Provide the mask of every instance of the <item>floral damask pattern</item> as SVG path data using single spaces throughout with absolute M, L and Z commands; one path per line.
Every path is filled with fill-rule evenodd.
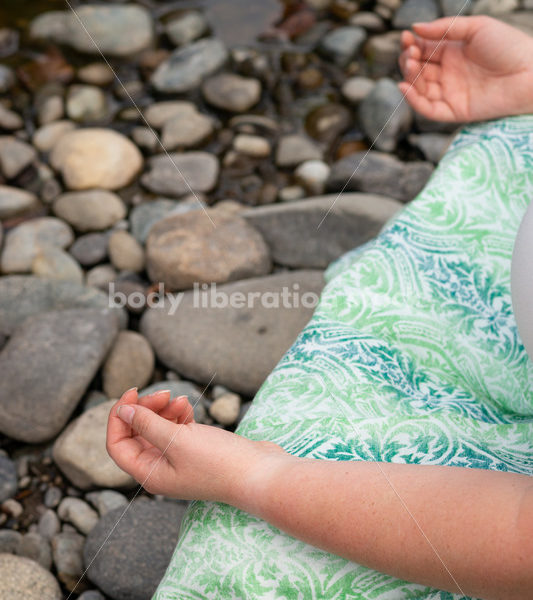
M 512 312 L 510 292 L 510 263 L 514 239 L 523 214 L 533 195 L 533 117 L 525 116 L 468 127 L 458 136 L 423 192 L 392 221 L 375 240 L 345 255 L 328 269 L 326 287 L 314 316 L 260 390 L 237 432 L 247 437 L 275 441 L 292 454 L 329 460 L 365 460 L 462 466 L 533 474 L 533 368 L 520 341 Z M 460 600 L 464 597 L 401 581 L 316 549 L 233 507 L 211 502 L 193 502 L 184 520 L 177 548 L 153 600 L 222 598 L 271 599 Z

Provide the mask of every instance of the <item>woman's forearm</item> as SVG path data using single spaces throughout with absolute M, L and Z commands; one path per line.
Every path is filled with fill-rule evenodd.
M 527 476 L 500 472 L 452 467 L 363 462 L 338 462 L 298 458 L 283 453 L 268 456 L 232 504 L 260 517 L 294 537 L 353 561 L 406 580 L 489 600 L 520 600 L 533 598 L 533 479 Z

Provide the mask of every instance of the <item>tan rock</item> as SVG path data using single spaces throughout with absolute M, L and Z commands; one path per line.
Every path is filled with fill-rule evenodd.
M 84 490 L 94 486 L 113 488 L 118 487 L 131 486 L 135 483 L 132 477 L 120 469 L 109 456 L 106 449 L 106 431 L 109 412 L 116 400 L 110 400 L 94 407 L 85 412 L 71 423 L 56 440 L 53 447 L 53 453 L 54 461 L 73 484 Z
M 146 250 L 147 270 L 152 281 L 162 281 L 169 290 L 177 290 L 191 288 L 194 283 L 221 283 L 266 274 L 272 268 L 268 249 L 260 234 L 240 217 L 216 210 L 204 211 L 199 210 L 168 217 L 155 224 L 151 230 L 147 241 Z
M 119 189 L 130 183 L 141 169 L 143 162 L 141 153 L 131 141 L 123 135 L 110 129 L 98 128 L 87 128 L 70 132 L 61 137 L 53 149 L 50 158 L 52 166 L 58 171 L 62 173 L 66 186 L 71 189 L 78 190 L 93 188 L 101 188 L 111 190 Z
M 133 331 L 120 331 L 103 367 L 103 385 L 104 391 L 108 397 L 118 398 L 127 390 L 133 387 L 143 388 L 150 380 L 153 372 L 155 359 L 153 351 L 149 343 L 144 336 Z

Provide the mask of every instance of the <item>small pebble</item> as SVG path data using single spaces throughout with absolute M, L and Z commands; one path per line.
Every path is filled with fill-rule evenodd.
M 44 505 L 49 508 L 54 508 L 58 506 L 63 496 L 63 494 L 60 488 L 54 486 L 50 486 L 46 492 L 44 498 Z
M 2 510 L 16 519 L 23 513 L 23 508 L 21 504 L 17 501 L 11 498 L 4 501 L 1 505 Z

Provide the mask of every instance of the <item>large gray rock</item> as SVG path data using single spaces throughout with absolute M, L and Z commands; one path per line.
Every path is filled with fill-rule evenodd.
M 49 247 L 65 248 L 71 244 L 74 238 L 73 232 L 69 225 L 59 219 L 51 217 L 39 217 L 22 223 L 7 233 L 3 250 L 1 255 L 0 268 L 3 273 L 25 273 L 31 270 L 34 259 L 40 251 Z
M 106 449 L 106 430 L 109 411 L 117 400 L 111 400 L 95 406 L 86 411 L 68 425 L 55 442 L 53 448 L 54 461 L 73 484 L 82 489 L 88 489 L 94 486 L 101 487 L 131 487 L 135 483 L 131 476 L 120 469 L 109 456 Z
M 207 152 L 193 151 L 192 152 L 164 154 L 151 157 L 148 162 L 149 171 L 142 176 L 141 181 L 144 186 L 152 192 L 173 197 L 179 197 L 192 191 L 199 192 L 209 192 L 215 185 L 218 177 L 219 167 L 217 157 Z
M 14 187 L 2 185 L 0 185 L 0 219 L 4 219 L 22 214 L 35 208 L 38 206 L 38 198 L 31 192 Z
M 61 430 L 93 377 L 110 347 L 117 332 L 116 318 L 107 311 L 79 310 L 51 312 L 28 318 L 14 333 L 0 354 L 0 410 L 3 415 L 0 425 L 1 432 L 15 439 L 32 443 L 47 441 Z
M 60 600 L 62 596 L 59 585 L 53 575 L 36 562 L 27 558 L 10 554 L 0 554 L 0 597 L 6 600 Z
M 80 285 L 75 283 L 44 279 L 36 277 L 15 275 L 0 278 L 0 335 L 11 335 L 27 317 L 50 311 L 72 309 L 93 309 L 109 311 L 119 319 L 120 326 L 124 326 L 128 317 L 123 310 L 116 307 L 110 307 L 107 295 L 93 288 Z
M 84 558 L 88 576 L 105 594 L 116 600 L 145 600 L 151 597 L 164 574 L 173 552 L 178 537 L 181 520 L 185 509 L 184 505 L 174 502 L 158 502 L 146 500 L 138 500 L 133 502 L 122 518 L 123 509 L 119 508 L 111 511 L 102 517 L 87 538 L 84 549 Z M 112 535 L 107 538 L 112 529 Z
M 283 204 L 276 204 L 247 210 L 242 215 L 251 224 L 258 229 L 269 246 L 274 262 L 286 266 L 300 268 L 325 268 L 331 262 L 349 250 L 367 241 L 378 233 L 381 228 L 402 206 L 399 202 L 383 196 L 367 194 L 334 194 Z
M 222 42 L 216 39 L 204 39 L 175 50 L 156 70 L 152 76 L 151 82 L 158 91 L 168 93 L 182 93 L 187 92 L 199 86 L 204 79 L 222 67 L 228 58 L 228 51 Z
M 272 269 L 269 254 L 264 241 L 258 232 L 237 215 L 225 214 L 218 210 L 194 211 L 165 218 L 153 226 L 147 239 L 146 250 L 147 271 L 152 281 L 163 282 L 169 291 L 192 288 L 194 284 L 210 283 L 214 282 L 219 283 L 266 274 Z
M 358 152 L 348 156 L 334 163 L 327 184 L 327 189 L 332 192 L 340 192 L 357 191 L 381 194 L 405 202 L 412 200 L 425 186 L 434 169 L 432 163 L 415 161 L 405 163 L 390 155 L 379 152 L 372 151 L 368 152 Z
M 407 29 L 411 27 L 413 23 L 420 22 L 426 22 L 436 20 L 440 15 L 440 9 L 437 0 L 405 0 L 396 12 L 393 21 L 393 26 L 397 29 Z
M 140 151 L 127 137 L 111 129 L 99 128 L 85 128 L 78 130 L 73 130 L 62 135 L 52 149 L 50 156 L 50 161 L 53 167 L 62 174 L 65 184 L 69 189 L 78 190 L 97 188 L 113 190 L 123 187 L 130 183 L 142 167 L 143 161 Z
M 41 14 L 32 21 L 30 28 L 30 35 L 35 38 L 42 38 L 69 45 L 81 52 L 98 55 L 100 51 L 105 55 L 126 57 L 149 47 L 153 40 L 153 27 L 150 13 L 144 8 L 138 5 L 131 4 L 126 6 L 108 5 L 88 5 L 76 7 L 76 14 L 71 10 L 46 12 Z
M 219 383 L 237 392 L 253 395 L 311 317 L 315 303 L 324 283 L 321 271 L 294 271 L 218 286 L 206 292 L 190 291 L 183 293 L 179 307 L 173 311 L 169 299 L 162 306 L 146 310 L 141 321 L 141 330 L 150 341 L 157 355 L 162 362 L 187 377 L 206 384 L 210 382 Z
M 382 150 L 386 152 L 391 152 L 395 149 L 400 137 L 408 131 L 412 123 L 413 118 L 411 109 L 406 102 L 395 81 L 391 79 L 383 78 L 377 82 L 368 95 L 362 100 L 359 110 L 360 121 L 363 129 L 367 136 L 378 150 Z

